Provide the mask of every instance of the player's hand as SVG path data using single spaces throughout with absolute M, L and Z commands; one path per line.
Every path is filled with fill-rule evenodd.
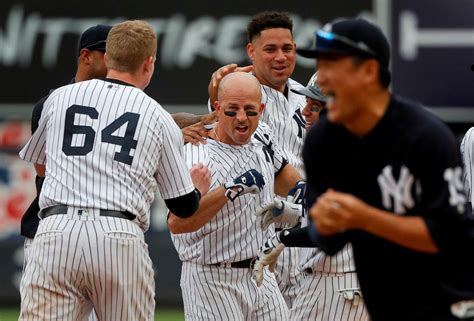
M 306 190 L 306 181 L 303 180 L 299 180 L 295 185 L 289 192 L 287 197 L 287 201 L 296 204 L 303 204 L 303 202 Z
M 190 170 L 190 174 L 194 185 L 199 191 L 201 194 L 201 196 L 204 196 L 209 190 L 211 182 L 211 177 L 210 172 L 208 169 L 208 167 L 200 163 L 193 165 Z
M 261 173 L 260 173 L 254 169 L 251 169 L 246 172 L 232 181 L 226 183 L 224 186 L 226 189 L 225 195 L 229 200 L 234 201 L 238 197 L 245 194 L 249 193 L 256 194 L 260 192 L 265 184 L 265 181 Z
M 301 204 L 294 204 L 290 202 L 281 200 L 276 198 L 271 202 L 266 204 L 261 207 L 257 208 L 256 216 L 261 218 L 261 229 L 266 230 L 272 223 L 282 223 L 287 224 L 292 227 L 299 223 L 303 214 L 303 208 Z
M 208 114 L 202 115 L 201 116 L 200 120 L 203 124 L 204 125 L 209 125 L 214 124 L 217 120 L 217 111 L 214 111 Z
M 228 74 L 230 73 L 239 71 L 244 72 L 249 72 L 253 70 L 253 66 L 249 65 L 244 67 L 240 67 L 236 64 L 230 64 L 224 66 L 220 68 L 212 74 L 210 82 L 208 86 L 208 90 L 211 106 L 217 99 L 217 94 L 220 81 Z
M 203 122 L 198 122 L 198 123 L 182 128 L 182 132 L 185 144 L 190 143 L 194 145 L 198 145 L 200 143 L 205 144 L 207 143 L 205 139 L 204 138 L 208 136 L 208 131 L 204 126 Z
M 260 248 L 256 259 L 252 269 L 252 278 L 256 283 L 259 287 L 263 282 L 263 270 L 265 266 L 268 266 L 270 271 L 274 272 L 275 267 L 278 257 L 283 250 L 285 246 L 280 240 L 279 236 L 284 230 L 275 234 L 263 244 Z
M 311 208 L 309 214 L 314 221 L 319 231 L 322 235 L 331 235 L 344 232 L 351 229 L 364 229 L 366 224 L 370 219 L 370 206 L 365 203 L 361 200 L 354 196 L 349 194 L 337 192 L 329 189 L 326 193 L 322 194 Z

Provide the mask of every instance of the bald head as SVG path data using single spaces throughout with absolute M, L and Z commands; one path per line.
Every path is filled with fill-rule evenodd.
M 218 113 L 218 123 L 215 129 L 218 139 L 224 143 L 234 145 L 240 145 L 247 144 L 258 126 L 259 119 L 263 110 L 264 106 L 261 102 L 261 86 L 258 80 L 252 74 L 241 72 L 235 72 L 227 75 L 220 81 L 218 92 L 218 100 L 215 101 L 214 106 Z
M 245 95 L 257 95 L 261 101 L 261 86 L 259 82 L 256 77 L 249 73 L 243 72 L 234 72 L 225 76 L 221 81 L 219 85 L 218 92 L 218 100 L 221 100 L 223 96 L 229 95 L 238 95 L 239 93 Z

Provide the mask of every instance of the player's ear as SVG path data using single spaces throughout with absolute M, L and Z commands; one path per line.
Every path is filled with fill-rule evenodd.
M 219 115 L 220 109 L 221 108 L 220 104 L 218 100 L 216 100 L 215 102 L 214 100 L 213 106 L 215 111 L 217 111 L 217 116 Z
M 247 53 L 249 57 L 252 62 L 254 61 L 255 49 L 255 48 L 252 43 L 249 42 L 246 47 L 247 51 Z
M 108 56 L 106 52 L 104 54 L 104 61 L 105 65 L 107 68 L 108 69 L 109 69 L 108 64 L 109 64 L 108 60 Z
M 367 83 L 377 83 L 378 81 L 379 67 L 380 69 L 379 63 L 374 59 L 368 59 L 368 60 L 364 62 L 362 66 L 363 78 Z
M 154 62 L 154 58 L 153 56 L 149 56 L 145 61 L 143 65 L 144 71 L 146 73 L 150 73 L 153 69 Z
M 83 48 L 82 50 L 81 48 L 79 59 L 81 63 L 86 65 L 90 65 L 91 63 L 92 58 L 89 50 L 85 48 Z
M 259 113 L 262 113 L 263 112 L 265 108 L 265 104 L 263 103 L 262 102 L 259 109 Z

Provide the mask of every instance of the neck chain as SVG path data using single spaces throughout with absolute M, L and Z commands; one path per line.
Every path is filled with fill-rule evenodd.
M 218 130 L 214 129 L 214 133 L 218 142 L 221 142 L 221 140 L 217 133 L 217 131 Z

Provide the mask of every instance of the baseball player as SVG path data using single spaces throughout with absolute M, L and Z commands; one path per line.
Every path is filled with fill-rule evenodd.
M 471 127 L 466 133 L 462 140 L 461 147 L 461 152 L 464 168 L 464 174 L 463 181 L 465 188 L 467 196 L 467 200 L 471 210 L 474 208 L 473 203 L 472 193 L 474 189 L 473 168 L 474 170 L 474 127 Z
M 143 92 L 153 75 L 157 44 L 155 31 L 148 23 L 141 21 L 127 21 L 116 25 L 111 29 L 107 39 L 105 61 L 108 69 L 107 78 L 80 82 L 57 89 L 46 99 L 38 128 L 20 153 L 20 157 L 34 163 L 38 173 L 46 173 L 39 201 L 41 220 L 29 253 L 30 257 L 23 276 L 21 294 L 22 302 L 20 320 L 84 320 L 93 307 L 100 320 L 154 320 L 154 281 L 152 265 L 143 236 L 149 225 L 149 208 L 158 187 L 168 207 L 177 215 L 187 217 L 197 210 L 201 193 L 205 195 L 209 187 L 210 177 L 206 166 L 198 165 L 192 168 L 190 177 L 182 156 L 183 139 L 180 131 L 168 113 L 156 102 Z
M 361 299 L 361 292 L 357 285 L 353 285 L 358 279 L 352 274 L 331 274 L 322 272 L 318 273 L 318 257 L 321 251 L 312 247 L 301 249 L 302 276 L 299 280 L 299 293 L 296 298 L 290 311 L 290 320 L 368 320 L 368 315 Z M 313 74 L 306 88 L 300 89 L 293 89 L 294 92 L 306 96 L 307 103 L 302 112 L 303 116 L 305 117 L 307 130 L 318 121 L 320 115 L 324 109 L 326 104 L 326 99 L 320 90 L 316 83 L 317 74 Z M 275 211 L 274 206 L 274 202 L 263 206 L 257 211 L 257 215 L 269 216 L 269 215 L 281 217 L 292 213 L 286 213 L 283 211 Z
M 319 118 L 321 112 L 326 105 L 326 99 L 318 87 L 316 83 L 317 73 L 315 73 L 310 79 L 306 87 L 302 89 L 292 89 L 292 91 L 298 94 L 302 95 L 306 97 L 306 104 L 302 111 L 302 115 L 306 122 L 305 129 L 308 130 L 312 125 L 316 123 Z
M 262 102 L 266 105 L 261 120 L 271 128 L 284 156 L 292 166 L 296 168 L 302 177 L 304 177 L 303 165 L 301 156 L 303 143 L 306 134 L 305 127 L 305 122 L 301 114 L 302 109 L 306 104 L 305 98 L 295 93 L 290 89 L 301 89 L 305 87 L 290 78 L 294 70 L 296 61 L 296 46 L 293 40 L 292 33 L 293 23 L 287 13 L 279 12 L 263 12 L 254 16 L 247 26 L 248 39 L 247 52 L 252 62 L 252 66 L 240 68 L 234 64 L 222 67 L 213 74 L 209 86 L 209 94 L 211 103 L 216 100 L 219 81 L 227 74 L 236 70 L 243 71 L 253 70 L 253 73 L 262 85 Z M 298 294 L 297 281 L 300 273 L 298 269 L 299 255 L 299 249 L 286 248 L 275 270 L 279 286 L 289 308 Z M 286 226 L 277 224 L 276 228 L 280 230 Z
M 261 260 L 272 261 L 268 256 L 279 251 L 281 241 L 285 244 L 307 243 L 306 236 L 330 255 L 337 253 L 350 242 L 354 250 L 354 259 L 364 299 L 372 320 L 459 320 L 449 311 L 452 303 L 474 297 L 473 247 L 474 216 L 465 209 L 466 196 L 463 192 L 461 159 L 455 138 L 444 124 L 418 104 L 405 100 L 389 93 L 390 73 L 389 68 L 390 48 L 386 38 L 378 27 L 360 18 L 337 20 L 316 33 L 316 47 L 304 54 L 318 58 L 318 84 L 328 96 L 328 116 L 321 119 L 309 132 L 303 154 L 307 175 L 307 203 L 314 204 L 309 211 L 313 224 L 305 230 L 287 231 L 268 240 L 265 253 L 261 252 Z M 291 239 L 299 233 L 301 237 Z
M 89 28 L 82 33 L 79 41 L 78 48 L 77 70 L 75 76 L 70 83 L 75 83 L 101 77 L 105 77 L 107 72 L 104 60 L 105 47 L 107 35 L 110 30 L 111 26 L 99 24 Z M 24 214 L 21 221 L 21 235 L 25 236 L 24 249 L 24 270 L 28 261 L 29 253 L 29 249 L 37 230 L 39 221 L 38 214 L 40 210 L 38 202 L 42 184 L 44 180 L 44 172 L 41 176 L 36 176 L 37 195 L 29 207 Z M 49 94 L 35 104 L 32 113 L 31 128 L 32 134 L 36 131 L 43 108 L 44 103 L 49 96 Z M 88 321 L 97 320 L 93 312 Z
M 261 229 L 255 213 L 257 206 L 273 199 L 274 190 L 286 197 L 291 187 L 301 178 L 298 172 L 286 161 L 273 141 L 271 130 L 263 123 L 259 125 L 259 119 L 264 107 L 261 101 L 261 89 L 258 80 L 249 73 L 236 72 L 226 76 L 220 83 L 218 100 L 214 104 L 218 114 L 219 121 L 216 126 L 210 133 L 206 144 L 193 145 L 189 144 L 185 146 L 185 156 L 189 167 L 196 162 L 201 162 L 207 165 L 212 174 L 211 191 L 201 199 L 199 210 L 193 217 L 183 219 L 170 214 L 168 222 L 174 244 L 183 263 L 181 282 L 186 320 L 288 320 L 288 311 L 273 274 L 267 273 L 268 282 L 265 287 L 257 288 L 252 281 L 250 267 L 259 247 L 259 243 L 270 234 Z M 297 213 L 292 224 L 300 217 Z

